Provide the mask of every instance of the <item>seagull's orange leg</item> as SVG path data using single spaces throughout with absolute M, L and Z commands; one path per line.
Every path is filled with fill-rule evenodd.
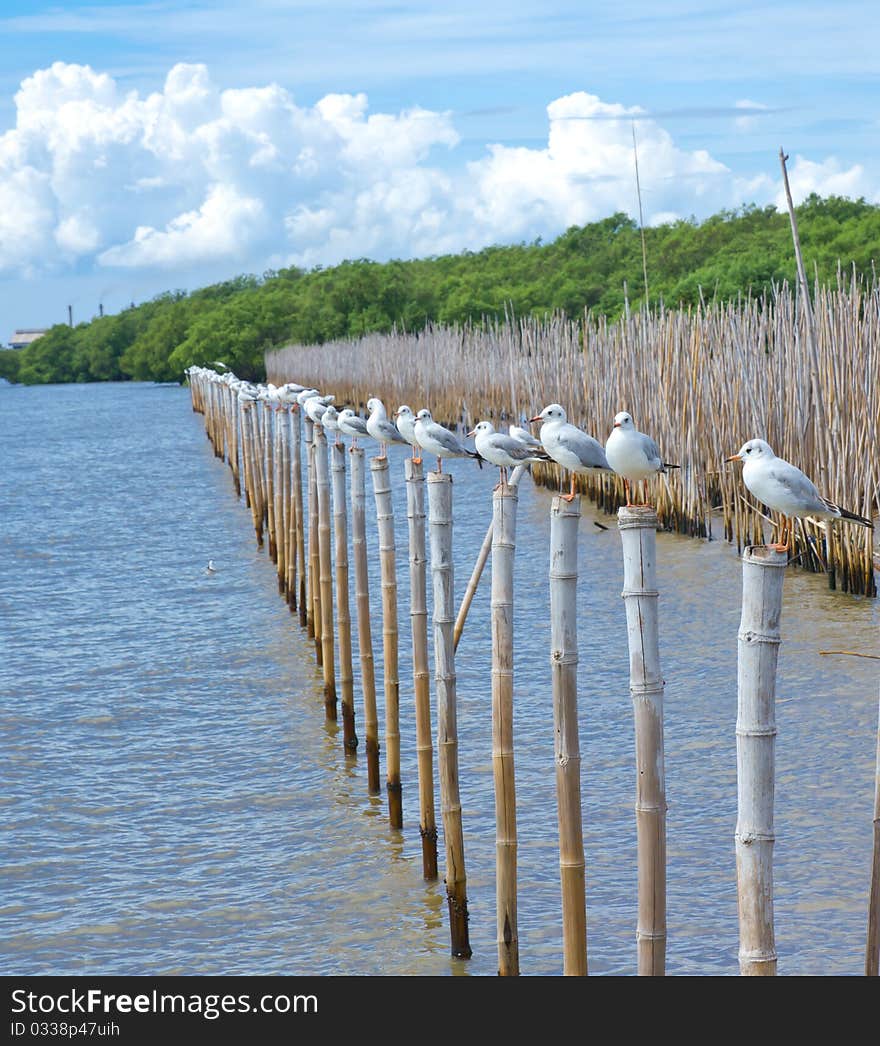
M 561 495 L 561 500 L 571 503 L 574 499 L 576 495 L 575 484 L 575 474 L 573 470 L 571 473 L 570 492 L 568 495 Z
M 780 540 L 775 543 L 771 546 L 776 552 L 789 552 L 789 539 L 790 535 L 789 530 L 790 525 L 786 516 L 780 514 L 780 532 L 779 536 Z

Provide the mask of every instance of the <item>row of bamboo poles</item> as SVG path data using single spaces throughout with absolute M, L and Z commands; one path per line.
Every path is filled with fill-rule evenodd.
M 352 554 L 369 793 L 380 793 L 380 744 L 366 536 L 365 450 L 329 444 L 322 428 L 297 409 L 238 397 L 228 379 L 196 367 L 189 372 L 193 409 L 202 413 L 214 452 L 232 468 L 236 490 L 251 509 L 256 538 L 277 565 L 279 589 L 311 638 L 323 676 L 325 717 L 337 719 L 337 684 L 342 706 L 343 746 L 348 757 L 357 751 L 348 537 Z M 465 595 L 456 613 L 453 570 L 453 491 L 451 475 L 424 471 L 421 463 L 407 457 L 404 464 L 407 511 L 412 652 L 420 826 L 424 879 L 438 878 L 438 827 L 442 827 L 451 953 L 464 959 L 470 956 L 465 838 L 459 783 L 455 650 L 483 565 L 491 554 L 492 750 L 496 822 L 496 901 L 498 972 L 506 976 L 519 973 L 516 805 L 513 714 L 513 586 L 518 488 L 523 465 L 493 492 L 493 519 Z M 743 559 L 743 613 L 739 636 L 737 743 L 738 813 L 735 839 L 740 928 L 740 970 L 745 975 L 776 974 L 773 908 L 774 699 L 785 557 L 764 547 L 747 547 Z M 639 506 L 619 509 L 636 755 L 637 967 L 640 975 L 663 975 L 666 968 L 666 798 L 663 727 L 664 681 L 660 665 L 655 535 L 660 521 L 654 508 Z M 578 630 L 577 613 L 579 497 L 570 502 L 558 496 L 552 500 L 550 524 L 550 665 L 553 707 L 564 974 L 588 973 L 586 885 L 578 728 Z M 402 828 L 398 591 L 389 458 L 376 456 L 369 461 L 376 513 L 381 586 L 383 711 L 388 815 L 391 827 Z M 880 953 L 880 837 L 875 809 L 875 846 L 865 970 L 876 975 Z M 441 825 L 436 825 L 432 715 L 428 653 L 427 565 L 433 594 L 434 690 Z M 877 803 L 880 799 L 880 735 L 878 731 Z
M 718 529 L 740 549 L 763 540 L 765 523 L 777 526 L 745 490 L 733 466 L 722 465 L 750 437 L 766 438 L 776 453 L 804 469 L 826 497 L 869 518 L 880 510 L 880 456 L 877 437 L 880 414 L 880 285 L 839 279 L 837 287 L 816 288 L 810 330 L 815 335 L 816 364 L 804 348 L 809 336 L 796 296 L 784 284 L 774 295 L 728 303 L 705 303 L 694 309 L 629 311 L 616 323 L 586 315 L 580 322 L 560 315 L 539 319 L 530 317 L 458 327 L 429 326 L 417 333 L 380 334 L 317 346 L 292 345 L 266 355 L 268 379 L 279 385 L 290 377 L 336 390 L 340 401 L 362 405 L 378 388 L 393 403 L 431 403 L 435 418 L 471 427 L 477 420 L 531 417 L 552 401 L 564 404 L 571 420 L 605 442 L 616 412 L 628 409 L 639 429 L 655 437 L 666 460 L 683 465 L 656 490 L 656 508 L 663 528 L 709 538 Z M 873 534 L 869 529 L 798 521 L 792 558 L 808 570 L 827 572 L 830 585 L 855 594 L 876 596 Z M 614 512 L 625 500 L 620 479 L 578 476 L 579 488 L 607 512 Z M 534 466 L 535 480 L 552 485 L 558 481 L 556 465 Z

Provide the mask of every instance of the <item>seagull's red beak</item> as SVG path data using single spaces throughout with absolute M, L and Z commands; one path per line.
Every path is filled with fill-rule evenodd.
M 467 437 L 471 437 L 475 436 L 476 432 L 476 430 L 472 430 L 466 433 Z
M 539 421 L 543 420 L 542 419 L 541 415 L 539 415 L 528 419 L 530 424 Z
M 612 428 L 620 427 L 620 423 L 618 422 L 614 422 Z
M 724 459 L 726 463 L 734 461 L 741 461 L 742 459 L 739 454 L 734 454 Z

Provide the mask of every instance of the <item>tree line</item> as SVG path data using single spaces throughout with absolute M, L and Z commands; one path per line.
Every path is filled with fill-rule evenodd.
M 0 351 L 0 377 L 26 384 L 122 380 L 177 381 L 187 366 L 221 360 L 241 376 L 255 381 L 264 377 L 264 352 L 289 343 L 310 344 L 392 330 L 418 330 L 427 323 L 458 325 L 509 315 L 542 315 L 561 311 L 572 317 L 603 314 L 613 321 L 626 308 L 639 308 L 645 301 L 641 234 L 637 223 L 621 212 L 603 220 L 568 230 L 552 242 L 490 247 L 477 252 L 381 263 L 363 259 L 306 271 L 296 268 L 242 276 L 191 292 L 169 291 L 141 304 L 73 326 L 58 324 L 24 350 Z M 795 264 L 788 217 L 771 206 L 747 205 L 700 221 L 692 218 L 644 230 L 648 277 L 647 300 L 651 306 L 692 307 L 704 301 L 770 294 L 785 281 L 795 283 Z M 812 195 L 797 210 L 800 238 L 810 277 L 824 284 L 855 278 L 873 280 L 880 235 L 880 207 L 862 200 Z

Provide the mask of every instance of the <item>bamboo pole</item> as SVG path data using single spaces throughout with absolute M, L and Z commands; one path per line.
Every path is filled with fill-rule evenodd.
M 496 921 L 499 976 L 519 975 L 519 961 L 517 907 L 517 845 L 513 713 L 513 674 L 514 652 L 513 630 L 514 592 L 513 586 L 516 539 L 517 490 L 501 482 L 493 493 L 491 608 L 492 659 L 492 739 L 496 826 Z
M 246 445 L 251 513 L 258 547 L 263 547 L 263 520 L 256 447 L 255 431 L 259 408 L 255 405 L 243 408 L 242 419 L 246 429 Z
M 285 497 L 287 492 L 285 480 L 284 451 L 282 440 L 283 430 L 284 408 L 280 406 L 273 411 L 274 477 L 274 509 L 276 536 L 276 569 L 278 581 L 279 594 L 284 595 L 286 582 L 286 504 Z
M 458 780 L 458 747 L 454 645 L 453 640 L 454 608 L 452 537 L 452 476 L 447 473 L 428 472 L 428 488 L 430 547 L 434 608 L 433 614 L 438 728 L 438 758 L 441 806 L 446 854 L 445 880 L 450 922 L 451 950 L 453 955 L 467 959 L 472 954 L 469 942 L 468 915 L 461 804 Z
M 327 440 L 322 426 L 316 424 L 314 431 L 315 472 L 318 510 L 318 532 L 321 640 L 325 711 L 327 719 L 333 721 L 337 720 L 337 698 L 335 677 L 333 611 L 333 570 L 331 556 L 330 490 Z
M 424 879 L 435 880 L 438 875 L 437 834 L 434 793 L 433 746 L 430 701 L 430 679 L 429 675 L 426 582 L 425 482 L 422 462 L 405 458 L 405 470 L 409 543 L 410 615 L 413 655 L 413 672 L 419 789 L 420 826 Z
M 581 762 L 578 731 L 577 690 L 578 643 L 577 630 L 578 531 L 581 513 L 581 500 L 579 495 L 570 503 L 556 495 L 551 506 L 550 544 L 550 588 L 551 670 L 554 716 L 556 777 L 563 928 L 563 971 L 564 975 L 583 976 L 588 974 L 584 851 L 581 800 Z
M 298 602 L 297 595 L 297 565 L 296 558 L 298 523 L 297 508 L 295 498 L 293 468 L 293 446 L 292 431 L 295 420 L 293 416 L 294 412 L 291 407 L 284 414 L 284 428 L 283 449 L 286 491 L 285 502 L 286 537 L 285 546 L 286 569 L 284 589 L 285 597 L 291 612 L 296 611 Z
M 491 551 L 492 546 L 493 524 L 490 523 L 482 544 L 470 579 L 467 586 L 459 608 L 454 627 L 454 649 L 457 649 L 469 610 Z M 527 465 L 523 464 L 518 464 L 513 470 L 507 485 L 516 488 Z
M 774 839 L 773 815 L 775 776 L 775 683 L 779 644 L 783 585 L 787 556 L 767 546 L 748 546 L 743 553 L 743 581 L 742 614 L 738 638 L 738 707 L 736 728 L 737 748 L 738 813 L 735 836 L 740 940 L 739 956 L 742 975 L 776 975 L 777 958 L 774 939 L 772 858 Z
M 274 436 L 275 429 L 273 409 L 267 401 L 264 405 L 263 421 L 264 433 L 264 457 L 266 484 L 266 506 L 268 541 L 268 551 L 270 559 L 273 563 L 277 563 L 278 556 L 276 519 L 277 503 L 275 484 L 276 478 Z
M 346 449 L 342 443 L 332 443 L 331 448 L 331 469 L 333 492 L 337 626 L 339 637 L 340 686 L 343 723 L 343 745 L 347 751 L 355 751 L 358 745 L 355 724 L 351 629 L 351 620 L 349 602 L 349 570 L 347 545 L 346 476 Z
M 290 414 L 291 424 L 291 448 L 293 493 L 296 521 L 296 571 L 293 584 L 289 587 L 293 600 L 292 607 L 298 606 L 300 624 L 307 628 L 309 601 L 307 597 L 306 545 L 305 540 L 305 514 L 302 484 L 302 412 L 298 405 L 292 405 Z M 299 585 L 297 596 L 296 577 Z
M 878 713 L 874 806 L 873 815 L 873 843 L 866 946 L 865 971 L 866 976 L 880 976 L 880 711 Z
M 666 928 L 666 808 L 663 733 L 663 705 L 664 683 L 660 667 L 657 610 L 658 594 L 656 586 L 656 530 L 659 525 L 655 509 L 648 507 L 621 507 L 618 513 L 618 525 L 621 535 L 624 571 L 624 589 L 630 662 L 630 689 L 634 712 L 637 775 L 636 812 L 638 856 L 638 919 L 637 938 L 639 975 L 659 976 L 665 974 Z
M 316 464 L 314 430 L 314 423 L 306 417 L 305 422 L 305 440 L 308 464 L 308 547 L 309 553 L 307 635 L 314 639 L 317 666 L 322 666 L 321 622 L 320 560 L 319 555 L 318 524 L 318 500 L 316 480 Z
M 355 574 L 355 586 L 358 627 L 358 639 L 364 707 L 364 720 L 369 794 L 380 793 L 379 743 L 374 659 L 372 645 L 365 519 L 365 451 L 360 448 L 350 448 L 351 464 L 352 546 Z
M 402 829 L 402 786 L 400 774 L 399 694 L 397 592 L 394 528 L 388 457 L 373 457 L 370 462 L 377 516 L 381 575 L 383 615 L 383 671 L 385 706 L 386 780 L 390 825 Z

